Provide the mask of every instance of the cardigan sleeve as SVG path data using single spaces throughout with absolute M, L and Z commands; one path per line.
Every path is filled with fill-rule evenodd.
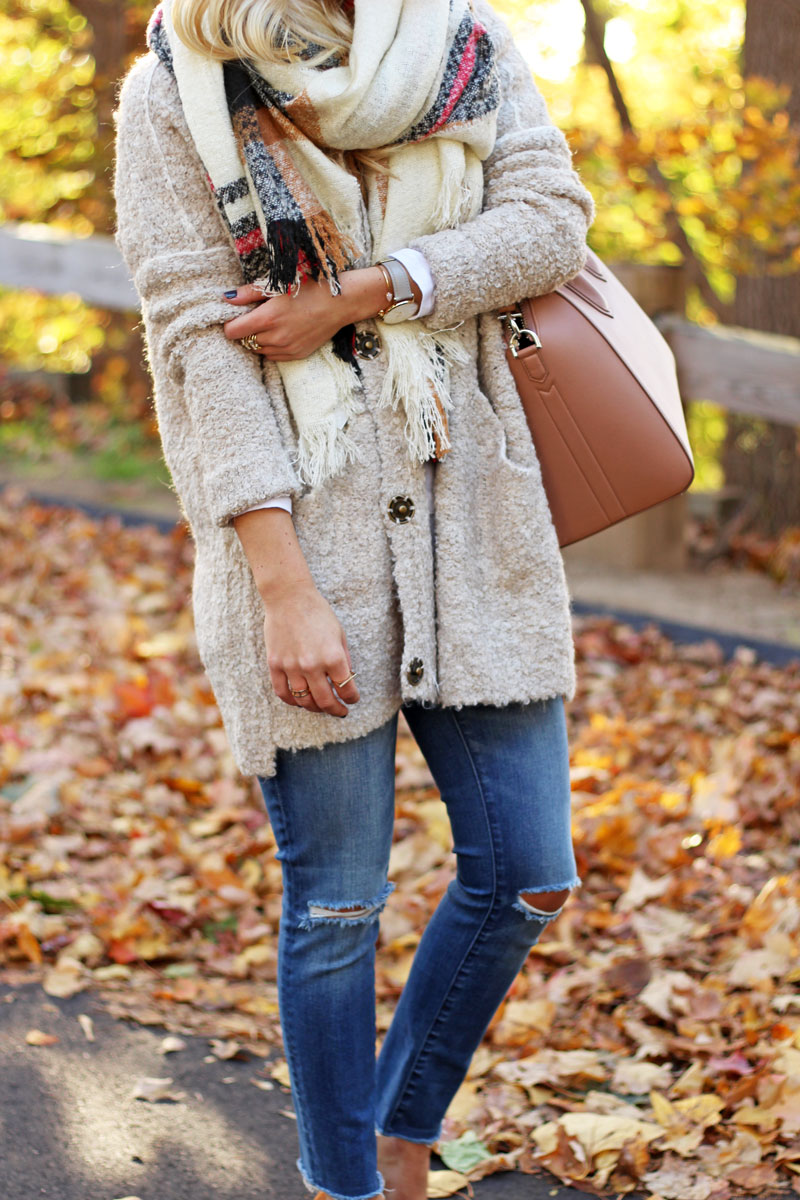
M 263 376 L 260 357 L 226 337 L 222 323 L 237 314 L 221 297 L 221 291 L 243 283 L 238 256 L 222 224 L 184 120 L 176 85 L 166 68 L 151 51 L 135 62 L 122 83 L 115 118 L 117 129 L 114 187 L 117 212 L 116 242 L 140 296 L 148 361 L 154 383 L 160 422 L 165 404 L 181 404 L 185 411 L 175 417 L 190 429 L 202 467 L 211 520 L 223 526 L 253 505 L 280 495 L 300 496 L 303 490 L 284 444 Z
M 455 228 L 419 237 L 408 244 L 424 253 L 436 285 L 433 311 L 420 321 L 432 331 L 555 289 L 580 271 L 586 259 L 586 233 L 594 218 L 594 201 L 573 167 L 570 148 L 562 132 L 551 122 L 545 102 L 506 24 L 490 7 L 486 0 L 476 0 L 475 6 L 495 45 L 501 93 L 495 146 L 484 164 L 484 208 L 476 218 Z

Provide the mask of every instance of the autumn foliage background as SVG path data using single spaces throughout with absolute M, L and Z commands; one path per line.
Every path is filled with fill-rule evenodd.
M 495 1019 L 451 1110 L 439 1149 L 450 1173 L 436 1182 L 443 1195 L 498 1169 L 544 1170 L 588 1192 L 708 1200 L 800 1189 L 800 663 L 770 668 L 744 648 L 727 661 L 715 641 L 677 647 L 652 626 L 639 632 L 609 618 L 576 619 L 580 688 L 569 708 L 575 846 L 583 885 L 544 935 Z M 90 988 L 118 1015 L 223 1040 L 221 1053 L 273 1054 L 263 1073 L 285 1084 L 274 977 L 281 874 L 257 789 L 236 773 L 194 643 L 190 612 L 192 545 L 182 526 L 169 534 L 37 505 L 7 491 L 0 502 L 0 954 L 7 983 L 36 979 L 55 997 Z M 581 0 L 496 0 L 511 23 L 598 206 L 589 244 L 607 261 L 681 264 L 687 275 L 687 317 L 702 323 L 735 320 L 747 277 L 793 287 L 800 268 L 798 134 L 789 87 L 743 71 L 745 5 L 737 0 L 596 0 L 609 60 L 623 93 L 630 124 L 622 121 L 598 47 L 585 38 Z M 36 222 L 79 238 L 114 228 L 111 180 L 115 83 L 142 46 L 150 0 L 3 0 L 0 15 L 0 222 Z M 77 461 L 101 479 L 124 472 L 165 484 L 135 316 L 92 309 L 79 298 L 0 288 L 0 462 Z M 447 817 L 420 754 L 405 731 L 398 744 L 398 809 L 390 877 L 398 884 L 382 920 L 378 961 L 379 1034 L 386 1029 L 420 935 L 454 868 Z M 699 400 L 688 407 L 700 488 L 725 482 L 724 445 L 746 434 L 752 452 L 769 446 L 763 422 L 731 423 L 720 409 Z M 788 538 L 780 569 L 787 578 L 798 569 Z M 60 372 L 71 377 L 67 393 L 48 384 Z
M 595 47 L 585 35 L 582 0 L 497 0 L 496 7 L 511 23 L 558 124 L 565 130 L 583 179 L 597 200 L 597 215 L 588 242 L 607 261 L 684 264 L 689 280 L 687 316 L 700 322 L 732 321 L 737 274 L 793 275 L 800 269 L 798 127 L 790 121 L 790 84 L 742 74 L 745 4 L 740 0 L 597 0 L 594 4 L 632 124 L 624 129 Z M 49 228 L 80 237 L 113 230 L 112 166 L 114 89 L 125 68 L 140 53 L 151 0 L 4 0 L 0 12 L 0 162 L 0 221 L 46 223 Z M 49 457 L 61 447 L 84 456 L 87 470 L 103 475 L 125 469 L 163 479 L 140 343 L 129 316 L 92 309 L 76 295 L 48 297 L 34 291 L 0 289 L 0 365 L 72 374 L 70 397 L 31 395 L 0 375 L 0 456 Z M 689 419 L 697 460 L 696 488 L 717 488 L 725 481 L 719 455 L 728 429 L 723 411 L 703 403 L 690 405 Z M 780 0 L 753 1 L 769 21 L 780 15 Z M 757 441 L 765 432 L 751 422 L 742 432 Z

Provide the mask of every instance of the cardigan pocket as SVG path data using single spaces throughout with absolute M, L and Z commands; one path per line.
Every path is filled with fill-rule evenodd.
M 537 454 L 524 416 L 524 412 L 515 391 L 514 398 L 519 406 L 519 413 L 509 412 L 509 408 L 504 404 L 496 406 L 484 392 L 479 390 L 477 394 L 485 407 L 487 419 L 493 434 L 494 453 L 500 462 L 511 471 L 530 476 L 541 476 Z
M 541 475 L 538 458 L 515 382 L 507 361 L 501 323 L 495 313 L 481 314 L 478 323 L 479 386 L 477 392 L 495 427 L 495 435 L 500 441 L 499 456 L 511 470 L 533 475 Z

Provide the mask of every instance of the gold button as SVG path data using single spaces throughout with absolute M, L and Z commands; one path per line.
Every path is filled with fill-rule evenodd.
M 409 684 L 416 685 L 422 680 L 424 673 L 424 666 L 422 660 L 418 658 L 415 658 L 410 661 L 406 674 Z
M 415 507 L 413 501 L 410 497 L 400 496 L 396 496 L 390 502 L 388 508 L 390 518 L 397 523 L 406 523 L 412 519 L 415 511 Z

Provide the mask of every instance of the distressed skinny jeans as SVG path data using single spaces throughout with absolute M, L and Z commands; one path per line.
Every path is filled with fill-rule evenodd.
M 341 1200 L 364 1200 L 381 1192 L 385 1183 L 377 1167 L 376 1132 L 422 1143 L 437 1141 L 445 1112 L 490 1021 L 545 925 L 561 910 L 537 909 L 532 893 L 567 891 L 579 885 L 571 838 L 568 751 L 563 699 L 559 697 L 527 704 L 450 708 L 407 705 L 403 711 L 447 805 L 458 869 L 421 937 L 410 973 L 376 1063 L 375 950 L 379 914 L 393 886 L 386 881 L 394 818 L 396 716 L 364 737 L 311 749 L 278 752 L 277 775 L 259 780 L 282 863 L 284 893 L 278 950 L 279 1006 L 299 1135 L 298 1167 L 307 1186 Z

